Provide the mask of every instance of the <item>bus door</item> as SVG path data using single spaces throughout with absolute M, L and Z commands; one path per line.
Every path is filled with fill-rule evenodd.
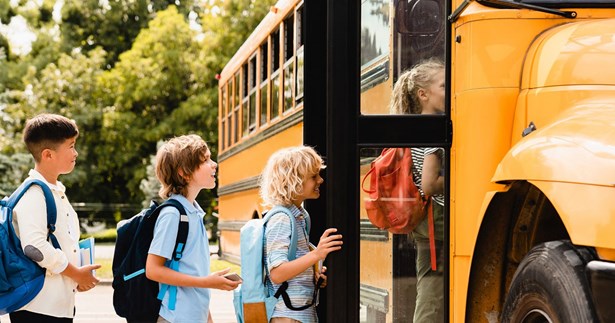
M 452 139 L 448 91 L 450 76 L 448 62 L 446 13 L 450 11 L 443 0 L 380 0 L 350 1 L 337 0 L 329 2 L 327 9 L 326 138 L 326 227 L 336 227 L 344 236 L 343 250 L 333 254 L 326 260 L 330 280 L 326 292 L 326 313 L 319 313 L 328 322 L 448 322 L 448 223 L 449 149 Z M 424 220 L 408 234 L 394 234 L 375 225 L 366 212 L 365 202 L 371 198 L 360 185 L 371 165 L 385 148 L 394 148 L 401 152 L 411 152 L 414 167 L 412 177 L 422 190 L 432 192 L 431 198 L 424 195 L 434 210 L 433 234 L 430 241 L 429 220 Z M 403 79 L 409 91 L 397 91 L 396 83 Z M 431 269 L 431 251 L 435 245 L 436 270 Z M 369 177 L 362 186 L 369 188 Z M 306 132 L 312 127 L 306 122 Z M 435 318 L 429 312 L 438 312 Z

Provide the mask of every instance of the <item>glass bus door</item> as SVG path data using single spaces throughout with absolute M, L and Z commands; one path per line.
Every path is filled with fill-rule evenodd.
M 326 261 L 330 280 L 323 296 L 325 308 L 318 311 L 322 321 L 333 322 L 445 322 L 448 315 L 448 217 L 449 149 L 452 138 L 448 90 L 450 75 L 448 67 L 446 14 L 449 10 L 443 0 L 366 0 L 362 1 L 336 0 L 327 4 L 326 77 L 326 115 L 317 121 L 325 120 L 324 141 L 315 141 L 316 121 L 306 109 L 304 136 L 307 144 L 319 142 L 326 152 L 326 195 L 320 205 L 326 216 L 324 227 L 336 227 L 344 236 L 343 250 L 330 256 Z M 369 191 L 377 190 L 368 172 L 372 164 L 387 149 L 393 149 L 413 161 L 412 167 L 406 168 L 423 193 L 420 197 L 429 202 L 433 211 L 433 227 L 425 217 L 413 231 L 396 234 L 382 228 L 370 217 L 368 204 L 374 200 Z M 403 200 L 406 196 L 398 196 L 386 195 L 393 200 Z M 434 270 L 431 264 L 432 254 L 436 262 Z M 307 55 L 306 66 L 312 56 Z

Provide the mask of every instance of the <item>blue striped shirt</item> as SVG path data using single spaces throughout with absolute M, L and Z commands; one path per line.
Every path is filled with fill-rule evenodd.
M 265 229 L 266 243 L 264 248 L 264 252 L 267 265 L 267 269 L 269 272 L 273 269 L 288 261 L 288 251 L 290 243 L 291 227 L 290 218 L 282 212 L 278 214 L 274 214 L 267 224 Z M 288 281 L 289 286 L 287 292 L 294 307 L 299 307 L 311 303 L 315 286 L 314 279 L 314 270 L 312 265 L 310 268 Z M 287 207 L 295 217 L 296 221 L 297 247 L 296 258 L 300 258 L 309 252 L 309 238 L 306 233 L 306 223 L 305 218 L 310 216 L 303 208 L 292 205 Z M 306 323 L 318 322 L 315 306 L 312 306 L 302 311 L 296 311 L 288 309 L 284 303 L 282 297 L 280 297 L 275 307 L 272 317 L 278 317 L 291 318 Z M 269 278 L 266 279 L 270 294 L 274 294 L 280 286 L 279 284 L 273 284 Z

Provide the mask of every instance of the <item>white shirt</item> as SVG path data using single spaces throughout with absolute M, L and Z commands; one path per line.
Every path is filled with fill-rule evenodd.
M 47 239 L 47 216 L 45 200 L 42 190 L 38 185 L 31 186 L 18 202 L 14 210 L 13 223 L 17 235 L 20 239 L 22 248 L 28 256 L 40 259 L 37 263 L 42 267 L 47 269 L 43 287 L 37 296 L 29 303 L 20 309 L 49 316 L 73 318 L 74 314 L 76 282 L 70 278 L 59 274 L 67 268 L 69 262 L 76 266 L 80 266 L 80 256 L 78 244 L 80 233 L 78 216 L 70 204 L 65 194 L 65 186 L 59 182 L 55 185 L 48 183 L 40 173 L 34 169 L 29 172 L 29 179 L 39 179 L 46 183 L 52 191 L 55 201 L 57 212 L 56 229 L 54 233 L 62 249 L 55 249 Z

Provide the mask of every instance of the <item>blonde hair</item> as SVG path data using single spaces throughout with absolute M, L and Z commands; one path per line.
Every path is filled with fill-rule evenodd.
M 392 97 L 389 107 L 390 114 L 420 114 L 422 111 L 417 95 L 418 90 L 422 88 L 424 89 L 430 86 L 434 81 L 434 77 L 438 71 L 444 69 L 444 64 L 438 58 L 431 58 L 420 62 L 401 74 L 394 86 L 392 93 Z
M 169 197 L 173 194 L 187 195 L 188 185 L 192 178 L 193 173 L 207 160 L 208 147 L 206 143 L 200 136 L 192 134 L 173 138 L 163 144 L 158 150 L 156 157 L 156 164 L 155 173 L 162 186 L 159 192 L 160 197 L 164 199 Z
M 282 148 L 271 155 L 262 173 L 260 181 L 260 195 L 264 202 L 264 206 L 285 205 L 291 205 L 302 192 L 304 179 L 313 174 L 317 174 L 326 167 L 321 156 L 311 147 L 305 146 Z

